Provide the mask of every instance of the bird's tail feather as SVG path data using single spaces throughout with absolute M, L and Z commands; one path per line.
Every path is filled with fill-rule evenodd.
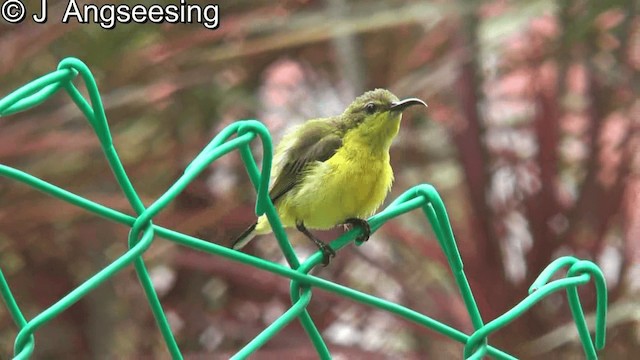
M 250 226 L 240 235 L 235 239 L 232 245 L 232 248 L 237 250 L 242 248 L 247 244 L 255 237 L 256 233 L 256 227 L 258 223 L 258 221 L 257 221 Z

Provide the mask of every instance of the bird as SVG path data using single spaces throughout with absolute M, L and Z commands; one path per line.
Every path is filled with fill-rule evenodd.
M 403 111 L 411 106 L 421 105 L 427 107 L 425 102 L 417 98 L 400 99 L 387 89 L 375 89 L 358 96 L 344 111 L 341 115 L 309 120 L 287 132 L 277 146 L 273 160 L 269 196 L 276 209 L 285 228 L 294 227 L 312 241 L 323 254 L 322 265 L 327 266 L 336 254 L 332 248 L 313 234 L 310 229 L 324 230 L 341 225 L 362 228 L 358 241 L 367 241 L 372 231 L 366 219 L 374 213 L 384 201 L 391 187 L 394 177 L 390 161 L 389 149 L 399 130 Z M 232 249 L 240 250 L 257 235 L 269 234 L 272 230 L 266 216 L 262 215 L 232 242 Z

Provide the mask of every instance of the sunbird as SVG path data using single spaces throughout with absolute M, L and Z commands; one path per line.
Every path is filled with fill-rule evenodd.
M 368 240 L 371 231 L 366 218 L 374 214 L 385 199 L 394 179 L 389 153 L 392 141 L 398 133 L 403 111 L 409 107 L 416 105 L 428 106 L 425 102 L 416 98 L 400 100 L 387 89 L 374 89 L 356 98 L 341 115 L 309 120 L 286 133 L 276 148 L 272 169 L 272 184 L 269 195 L 285 228 L 294 226 L 314 243 L 323 252 L 323 265 L 328 265 L 335 252 L 331 247 L 313 235 L 308 229 L 328 229 L 338 225 L 358 226 L 362 228 L 361 241 Z M 262 215 L 237 238 L 231 247 L 239 250 L 257 235 L 267 234 L 272 231 L 266 215 Z

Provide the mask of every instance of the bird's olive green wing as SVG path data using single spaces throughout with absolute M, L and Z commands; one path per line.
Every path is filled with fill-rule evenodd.
M 324 120 L 312 120 L 302 126 L 296 131 L 289 135 L 293 140 L 288 143 L 292 144 L 287 148 L 279 149 L 284 152 L 280 169 L 270 193 L 271 200 L 275 203 L 280 198 L 298 184 L 302 177 L 303 171 L 307 165 L 316 161 L 324 162 L 333 156 L 338 149 L 342 146 L 342 140 L 333 124 Z

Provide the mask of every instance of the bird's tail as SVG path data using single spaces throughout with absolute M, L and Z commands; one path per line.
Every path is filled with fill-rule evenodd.
M 235 239 L 232 245 L 232 248 L 237 250 L 242 248 L 252 240 L 255 236 L 256 235 L 255 230 L 258 223 L 258 221 L 256 221 L 250 226 L 241 234 Z
M 237 250 L 242 248 L 250 242 L 256 235 L 268 234 L 271 230 L 267 217 L 263 215 L 254 223 L 250 226 L 241 234 L 235 239 L 232 245 L 232 248 Z

